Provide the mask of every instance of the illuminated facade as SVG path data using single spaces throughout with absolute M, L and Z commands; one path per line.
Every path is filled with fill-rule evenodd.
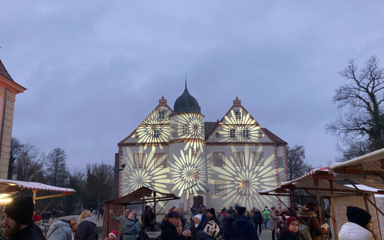
M 119 175 L 120 187 L 119 192 L 120 196 L 125 195 L 142 186 L 146 186 L 161 192 L 171 192 L 181 197 L 180 202 L 172 201 L 164 209 L 168 211 L 171 205 L 181 206 L 188 211 L 193 206 L 204 205 L 218 209 L 238 204 L 248 208 L 270 206 L 275 205 L 281 208 L 281 203 L 269 196 L 260 196 L 257 191 L 272 188 L 287 180 L 286 147 L 287 143 L 265 128 L 261 127 L 242 105 L 240 100 L 236 97 L 231 108 L 220 121 L 212 122 L 205 122 L 198 103 L 189 93 L 186 86 L 184 92 L 176 101 L 173 110 L 167 105 L 167 100 L 163 98 L 159 100 L 159 104 L 132 133 L 118 144 L 120 164 L 125 163 L 126 167 Z M 286 203 L 289 199 L 283 199 Z

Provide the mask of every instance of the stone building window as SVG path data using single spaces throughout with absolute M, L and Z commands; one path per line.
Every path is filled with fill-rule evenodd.
M 146 154 L 142 153 L 135 153 L 134 155 L 133 168 L 145 168 L 146 166 Z
M 216 166 L 223 167 L 225 163 L 224 160 L 224 152 L 214 152 L 213 155 L 214 160 L 213 163 L 214 161 L 214 166 Z
M 262 166 L 264 163 L 264 159 L 263 152 L 256 152 L 252 154 L 253 156 L 253 165 L 256 166 Z
M 215 195 L 218 196 L 225 196 L 227 195 L 226 182 L 227 181 L 215 181 L 214 186 L 215 184 Z
M 159 154 L 155 154 L 154 159 L 154 167 L 157 168 L 165 168 L 166 166 L 166 161 L 167 155 L 164 153 L 157 153 Z
M 158 119 L 160 120 L 164 120 L 165 118 L 165 112 L 167 111 L 163 110 L 159 110 L 158 113 Z
M 231 138 L 236 138 L 236 129 L 230 129 L 229 136 Z
M 278 157 L 277 161 L 278 159 L 278 167 L 283 167 L 283 158 L 282 157 Z
M 233 155 L 234 161 L 234 165 L 237 166 L 245 166 L 244 152 L 234 152 Z
M 241 196 L 249 196 L 250 194 L 249 182 L 248 180 L 244 180 L 242 181 L 238 181 L 238 195 Z

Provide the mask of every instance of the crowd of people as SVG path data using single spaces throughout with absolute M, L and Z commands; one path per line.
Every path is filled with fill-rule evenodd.
M 165 240 L 257 240 L 263 229 L 269 228 L 272 233 L 272 240 L 303 240 L 308 239 L 321 240 L 327 231 L 328 226 L 318 215 L 318 206 L 312 201 L 302 207 L 298 205 L 293 209 L 285 209 L 280 212 L 274 206 L 269 210 L 266 206 L 262 212 L 257 208 L 253 208 L 249 212 L 245 207 L 237 206 L 234 209 L 231 205 L 228 210 L 224 208 L 217 213 L 214 208 L 206 208 L 202 205 L 199 209 L 191 208 L 192 215 L 190 224 L 185 217 L 183 209 L 173 207 L 166 215 L 160 224 L 161 234 L 160 239 Z M 95 218 L 89 210 L 83 211 L 80 215 L 80 224 L 75 219 L 69 220 L 61 219 L 52 224 L 45 235 L 39 227 L 43 219 L 38 213 L 34 214 L 34 204 L 31 196 L 21 196 L 15 198 L 4 206 L 3 212 L 4 218 L 2 222 L 4 228 L 3 237 L 13 240 L 35 239 L 40 240 L 97 240 L 99 233 Z M 136 234 L 140 234 L 140 239 L 149 239 L 145 232 L 151 229 L 149 225 L 153 223 L 154 217 L 148 205 L 143 214 L 143 226 L 141 231 L 138 222 L 136 211 L 125 210 L 125 214 L 117 217 L 110 210 L 111 218 L 120 223 L 119 232 L 112 230 L 104 240 L 137 240 Z M 377 240 L 373 227 L 372 216 L 366 211 L 358 207 L 348 206 L 346 214 L 349 221 L 342 226 L 338 236 L 339 240 Z

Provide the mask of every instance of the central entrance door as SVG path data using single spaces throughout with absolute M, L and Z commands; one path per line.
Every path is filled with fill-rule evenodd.
M 203 206 L 203 197 L 201 196 L 194 196 L 193 199 L 193 207 L 197 209 L 199 209 L 200 206 Z

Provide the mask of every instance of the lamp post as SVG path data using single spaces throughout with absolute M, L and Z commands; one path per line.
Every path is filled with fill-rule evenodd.
M 121 164 L 121 168 L 117 168 L 112 170 L 115 172 L 115 178 L 116 194 L 116 198 L 120 197 L 119 196 L 119 177 L 118 175 L 120 171 L 123 171 L 126 165 L 125 163 Z

